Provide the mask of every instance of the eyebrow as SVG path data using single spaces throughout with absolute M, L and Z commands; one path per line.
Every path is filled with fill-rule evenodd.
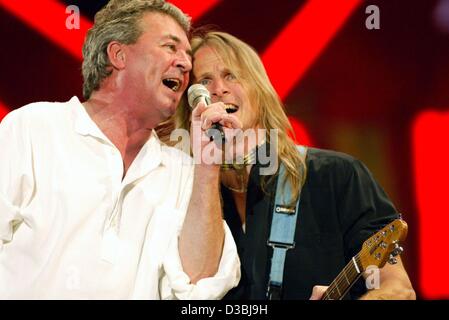
M 208 72 L 202 74 L 198 77 L 194 77 L 196 78 L 196 80 L 207 78 L 211 78 L 212 77 L 212 73 Z
M 209 78 L 213 78 L 213 73 L 210 72 L 206 72 L 202 74 L 198 77 L 195 77 L 195 81 L 197 81 L 201 79 Z M 224 69 L 220 71 L 220 76 L 223 76 L 225 74 L 230 73 L 234 75 L 236 74 L 229 68 L 225 67 Z
M 165 39 L 169 39 L 174 41 L 178 44 L 182 43 L 181 42 L 180 38 L 174 35 L 170 34 L 164 37 Z M 193 59 L 193 54 L 191 49 L 187 50 L 186 49 L 186 53 L 191 57 L 189 58 Z

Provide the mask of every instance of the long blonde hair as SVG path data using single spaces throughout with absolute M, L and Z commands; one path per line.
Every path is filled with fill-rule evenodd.
M 286 172 L 286 177 L 289 181 L 291 185 L 293 197 L 293 202 L 296 202 L 301 188 L 305 181 L 306 175 L 306 167 L 304 161 L 300 156 L 294 141 L 290 138 L 289 133 L 294 134 L 293 130 L 285 113 L 283 104 L 271 83 L 262 62 L 254 49 L 247 44 L 235 37 L 225 32 L 211 31 L 205 33 L 194 35 L 191 42 L 193 57 L 200 47 L 207 46 L 215 50 L 232 72 L 236 74 L 243 87 L 247 90 L 250 100 L 252 104 L 259 107 L 259 123 L 262 128 L 266 129 L 268 135 L 267 142 L 270 143 L 270 129 L 278 129 L 278 160 L 284 164 Z M 184 98 L 177 110 L 175 117 L 175 127 L 182 128 L 188 129 L 190 125 L 190 108 L 187 106 Z M 268 180 L 262 179 L 262 187 L 265 192 Z M 276 176 L 271 176 L 270 179 L 274 178 Z

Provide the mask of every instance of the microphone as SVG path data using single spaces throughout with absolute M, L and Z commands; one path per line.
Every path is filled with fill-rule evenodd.
M 203 102 L 207 105 L 211 104 L 211 100 L 209 92 L 205 86 L 201 84 L 194 84 L 189 87 L 188 92 L 188 101 L 189 105 L 192 109 L 196 107 L 198 103 Z M 205 133 L 210 139 L 210 141 L 214 140 L 217 144 L 220 142 L 225 144 L 226 140 L 222 125 L 219 123 L 214 123 L 210 129 Z

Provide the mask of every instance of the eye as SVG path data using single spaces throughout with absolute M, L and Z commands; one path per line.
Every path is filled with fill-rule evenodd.
M 232 73 L 230 72 L 225 75 L 225 79 L 229 81 L 234 80 L 236 80 L 236 76 Z
M 201 85 L 208 86 L 211 82 L 211 80 L 207 78 L 203 78 L 205 79 L 201 79 L 198 83 L 203 84 Z
M 168 43 L 168 44 L 163 45 L 171 51 L 174 52 L 176 52 L 176 45 L 172 43 Z

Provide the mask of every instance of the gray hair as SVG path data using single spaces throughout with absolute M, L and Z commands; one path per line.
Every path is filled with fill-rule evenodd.
M 143 32 L 139 24 L 140 20 L 144 13 L 153 12 L 164 14 L 173 18 L 184 30 L 188 34 L 190 30 L 190 17 L 183 13 L 180 9 L 173 5 L 162 0 L 110 0 L 110 2 L 95 15 L 95 21 L 94 25 L 88 32 L 82 49 L 83 55 L 82 74 L 84 79 L 83 88 L 83 95 L 85 99 L 89 99 L 93 91 L 98 90 L 102 81 L 111 74 L 110 63 L 107 53 L 107 47 L 110 42 L 114 40 L 124 44 L 131 44 L 135 43 Z

